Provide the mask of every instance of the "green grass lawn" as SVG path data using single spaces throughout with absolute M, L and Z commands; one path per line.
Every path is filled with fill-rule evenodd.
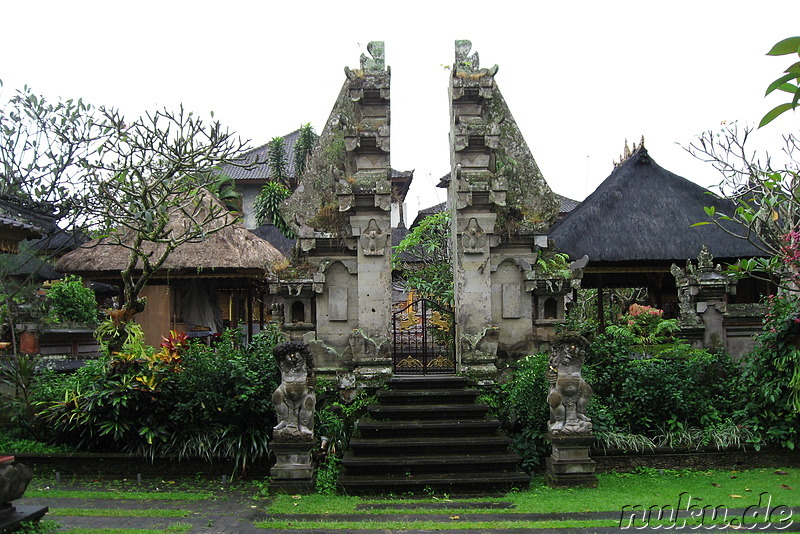
M 547 513 L 560 512 L 621 511 L 624 506 L 677 506 L 680 498 L 685 505 L 689 495 L 693 498 L 691 504 L 743 508 L 758 504 L 764 492 L 772 496 L 772 505 L 800 506 L 800 469 L 778 468 L 741 471 L 665 471 L 649 470 L 634 474 L 604 473 L 598 474 L 598 488 L 554 489 L 547 487 L 541 475 L 535 476 L 528 490 L 510 493 L 500 498 L 466 499 L 471 502 L 482 501 L 491 502 L 500 500 L 514 503 L 514 509 L 492 510 L 492 513 Z M 358 504 L 447 502 L 452 505 L 445 512 L 468 512 L 458 507 L 459 500 L 443 494 L 433 498 L 415 499 L 406 497 L 378 498 L 314 495 L 300 496 L 284 495 L 276 497 L 268 506 L 268 512 L 276 514 L 332 514 L 355 513 Z M 397 512 L 391 509 L 358 511 L 365 514 L 383 514 Z M 418 509 L 417 513 L 430 513 L 430 510 Z M 403 513 L 415 513 L 415 511 L 403 509 Z M 781 476 L 775 472 L 788 473 Z
M 141 501 L 142 505 L 130 510 L 116 510 L 58 507 L 51 509 L 52 516 L 167 517 L 196 517 L 189 505 L 181 506 L 180 501 L 219 500 L 235 494 L 239 497 L 252 496 L 251 505 L 278 517 L 255 523 L 257 527 L 275 529 L 385 530 L 502 529 L 618 527 L 624 517 L 635 517 L 634 526 L 643 525 L 642 516 L 648 509 L 668 512 L 674 508 L 685 510 L 687 506 L 730 511 L 732 516 L 688 518 L 686 525 L 725 523 L 737 516 L 731 511 L 748 508 L 762 510 L 766 507 L 800 507 L 800 468 L 773 468 L 738 471 L 681 471 L 644 469 L 632 474 L 608 473 L 598 474 L 598 488 L 554 489 L 547 487 L 541 475 L 535 476 L 529 488 L 499 496 L 461 499 L 442 493 L 425 497 L 409 496 L 358 497 L 327 495 L 290 495 L 268 496 L 265 482 L 261 481 L 221 485 L 218 481 L 182 479 L 138 485 L 133 481 L 82 483 L 71 482 L 68 486 L 54 487 L 53 481 L 39 481 L 25 494 L 31 498 L 118 499 Z M 184 532 L 191 527 L 185 523 L 176 523 L 165 530 L 121 529 L 76 529 L 65 531 L 74 534 L 151 534 L 155 532 Z M 579 512 L 606 512 L 599 518 L 569 517 L 564 521 L 555 521 L 550 517 L 523 517 L 518 514 L 578 513 Z M 651 517 L 648 524 L 670 526 L 670 518 L 664 517 L 660 523 Z M 355 518 L 337 517 L 337 514 L 358 514 Z M 508 503 L 507 507 L 491 506 L 499 502 Z M 315 519 L 304 514 L 322 516 Z

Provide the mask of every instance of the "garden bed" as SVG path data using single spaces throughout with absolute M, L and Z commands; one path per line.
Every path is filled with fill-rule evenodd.
M 221 460 L 210 462 L 201 458 L 191 458 L 178 461 L 173 458 L 156 458 L 152 460 L 128 454 L 72 453 L 65 454 L 15 453 L 16 460 L 30 466 L 39 474 L 57 472 L 63 476 L 114 479 L 135 478 L 138 473 L 145 477 L 157 477 L 202 476 L 211 477 L 230 476 L 234 468 L 234 462 Z M 791 451 L 784 449 L 764 449 L 760 450 L 736 448 L 721 450 L 714 447 L 696 449 L 684 448 L 680 449 L 660 448 L 644 452 L 630 452 L 619 449 L 593 450 L 590 457 L 597 463 L 597 472 L 629 472 L 638 468 L 667 469 L 694 469 L 698 470 L 717 469 L 747 469 L 763 467 L 800 467 L 800 451 Z M 269 476 L 270 462 L 262 461 L 247 466 L 245 476 L 250 479 Z
M 34 469 L 37 475 L 58 472 L 64 477 L 119 479 L 135 479 L 138 473 L 143 477 L 175 477 L 198 476 L 212 477 L 231 476 L 234 471 L 235 462 L 227 460 L 208 461 L 202 458 L 189 458 L 181 460 L 159 457 L 152 460 L 129 454 L 115 453 L 70 453 L 64 454 L 14 453 L 16 460 Z M 270 464 L 264 461 L 248 464 L 245 475 L 249 478 L 268 476 Z

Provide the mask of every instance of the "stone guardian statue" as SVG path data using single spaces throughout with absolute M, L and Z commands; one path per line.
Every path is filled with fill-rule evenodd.
M 592 427 L 591 419 L 586 416 L 586 408 L 592 393 L 592 389 L 581 376 L 581 369 L 589 343 L 585 338 L 576 333 L 565 333 L 558 336 L 553 345 L 546 375 L 550 386 L 547 401 L 550 407 L 550 420 L 548 426 L 549 434 L 553 436 L 570 435 L 590 435 Z
M 314 392 L 314 383 L 313 360 L 306 344 L 301 342 L 287 342 L 275 346 L 273 353 L 281 373 L 281 383 L 272 396 L 279 423 L 273 428 L 273 439 L 277 441 L 313 441 L 313 433 L 316 398 Z

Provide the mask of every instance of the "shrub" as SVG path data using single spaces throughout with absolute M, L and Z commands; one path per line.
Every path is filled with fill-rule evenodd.
M 543 353 L 528 356 L 520 360 L 509 379 L 503 384 L 493 386 L 484 392 L 480 399 L 491 407 L 512 440 L 512 448 L 523 458 L 523 465 L 527 470 L 539 466 L 543 458 L 548 452 L 548 446 L 545 442 L 546 424 L 549 418 L 549 408 L 546 402 L 549 385 L 544 375 L 548 365 L 548 355 Z
M 742 412 L 749 428 L 762 438 L 755 445 L 772 444 L 794 449 L 798 445 L 800 421 L 798 414 L 800 407 L 800 319 L 800 298 L 795 295 L 768 296 L 765 303 L 769 306 L 761 333 L 757 337 L 757 346 L 743 357 L 744 369 L 742 379 L 744 388 L 747 392 L 746 403 Z
M 271 349 L 280 336 L 278 331 L 269 330 L 257 336 L 246 349 L 239 343 L 237 330 L 224 333 L 212 348 L 198 341 L 185 345 L 177 335 L 166 341 L 160 351 L 134 343 L 126 343 L 126 351 L 104 359 L 79 371 L 75 377 L 66 380 L 57 400 L 43 403 L 41 415 L 48 421 L 61 440 L 94 450 L 134 452 L 145 456 L 166 455 L 181 457 L 192 456 L 233 459 L 241 469 L 254 459 L 262 458 L 269 454 L 268 436 L 276 421 L 270 397 L 278 384 L 278 373 Z
M 89 325 L 96 325 L 98 321 L 98 308 L 94 293 L 91 289 L 84 287 L 81 278 L 73 275 L 66 275 L 63 281 L 54 283 L 48 292 L 45 299 L 48 310 L 48 321 L 55 323 L 72 322 Z
M 739 368 L 729 357 L 692 349 L 685 345 L 676 344 L 655 358 L 631 359 L 616 356 L 590 365 L 587 371 L 587 380 L 594 387 L 595 398 L 602 402 L 608 415 L 605 425 L 600 426 L 605 430 L 622 431 L 653 436 L 663 431 L 693 427 L 704 427 L 719 423 L 732 416 L 739 404 Z
M 316 386 L 317 404 L 315 426 L 315 434 L 320 438 L 326 438 L 328 442 L 328 448 L 320 464 L 316 475 L 315 488 L 319 494 L 334 494 L 339 473 L 342 469 L 341 458 L 348 446 L 359 418 L 366 414 L 368 405 L 375 402 L 376 397 L 364 390 L 360 390 L 353 400 L 348 403 L 342 401 L 336 381 L 320 380 Z

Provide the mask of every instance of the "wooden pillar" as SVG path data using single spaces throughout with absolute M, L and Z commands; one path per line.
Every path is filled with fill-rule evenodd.
M 603 293 L 602 278 L 598 276 L 597 302 L 598 324 L 598 333 L 603 333 L 605 330 L 604 305 L 604 298 Z
M 264 326 L 265 319 L 264 314 L 264 295 L 263 291 L 259 291 L 259 322 L 260 330 L 263 330 Z
M 251 290 L 248 288 L 246 291 L 246 302 L 245 311 L 247 319 L 247 342 L 250 343 L 253 337 L 252 327 L 253 325 L 253 312 L 252 297 Z

